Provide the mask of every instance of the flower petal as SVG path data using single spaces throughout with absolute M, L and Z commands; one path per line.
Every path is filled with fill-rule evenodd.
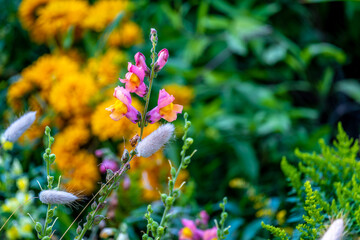
M 132 100 L 131 101 L 131 97 L 130 93 L 124 88 L 119 86 L 115 88 L 113 96 L 115 97 L 126 105 L 130 105 Z
M 162 108 L 168 105 L 174 101 L 175 99 L 172 95 L 168 94 L 165 89 L 161 89 L 159 93 L 158 105 L 160 109 L 161 108 Z
M 144 82 L 141 84 L 140 85 L 135 92 L 138 96 L 143 97 L 144 97 L 144 96 L 147 92 L 147 87 Z
M 141 84 L 143 81 L 145 76 L 145 72 L 144 69 L 138 67 L 129 62 L 128 65 L 128 71 L 132 73 L 134 73 L 139 77 Z
M 159 110 L 158 106 L 154 108 L 148 112 L 146 116 L 146 120 L 150 123 L 154 123 L 160 120 L 161 119 L 161 115 L 159 114 Z
M 136 123 L 140 121 L 141 117 L 141 115 L 139 111 L 135 109 L 132 105 L 128 105 L 128 111 L 125 115 L 131 122 Z

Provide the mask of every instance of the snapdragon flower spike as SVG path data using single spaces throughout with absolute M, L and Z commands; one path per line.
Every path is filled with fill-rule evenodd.
M 146 59 L 144 55 L 140 52 L 138 52 L 137 54 L 136 52 L 134 59 L 135 57 L 135 60 L 136 66 L 143 70 L 144 70 L 145 74 L 145 76 L 149 77 L 150 73 L 150 70 L 146 63 Z
M 141 68 L 129 62 L 128 65 L 128 73 L 126 73 L 125 78 L 126 79 L 123 79 L 119 78 L 120 82 L 125 83 L 125 87 L 127 91 L 136 93 L 138 96 L 143 97 L 147 92 L 147 87 L 144 82 L 145 73 L 144 69 Z
M 155 64 L 155 71 L 157 72 L 161 70 L 167 62 L 169 55 L 169 53 L 167 49 L 162 49 L 158 54 L 158 58 Z
M 132 100 L 130 94 L 127 90 L 122 87 L 117 86 L 119 87 L 116 87 L 113 95 L 117 98 L 116 102 L 112 105 L 107 108 L 106 109 L 106 110 L 111 112 L 110 116 L 113 120 L 117 121 L 124 117 L 124 116 L 128 118 L 131 122 L 136 123 L 140 121 L 141 117 L 141 115 L 139 111 L 134 108 L 131 104 Z
M 161 89 L 159 93 L 158 104 L 158 106 L 157 106 L 148 112 L 146 116 L 146 120 L 150 123 L 154 123 L 158 121 L 162 118 L 168 121 L 169 122 L 171 122 L 177 119 L 177 114 L 182 112 L 183 108 L 183 106 L 178 104 L 173 104 L 174 99 L 175 100 L 174 96 L 167 93 L 165 89 Z

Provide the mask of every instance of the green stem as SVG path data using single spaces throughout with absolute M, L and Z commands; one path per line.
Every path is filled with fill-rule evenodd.
M 47 210 L 46 217 L 43 230 L 43 236 L 46 236 L 46 230 L 48 225 L 48 221 L 49 217 L 48 214 L 51 208 L 51 204 L 48 204 L 48 209 Z
M 156 54 L 155 50 L 156 46 L 156 42 L 152 42 L 153 46 L 151 50 L 152 55 L 151 56 L 152 61 L 151 66 L 151 70 L 149 78 L 149 84 L 148 93 L 147 93 L 145 106 L 141 121 L 141 125 L 140 127 L 141 129 L 140 134 L 140 138 L 139 140 L 141 141 L 143 135 L 143 131 L 145 126 L 146 119 L 146 115 L 149 103 L 152 86 L 153 81 L 155 74 L 155 62 Z
M 113 185 L 117 183 L 124 172 L 126 172 L 128 166 L 133 157 L 134 156 L 132 156 L 129 161 L 125 164 L 119 172 L 115 173 L 116 175 L 113 176 L 113 180 L 109 188 L 110 190 L 104 196 L 106 197 L 103 199 L 107 199 L 112 192 L 113 188 Z M 84 226 L 81 232 L 75 239 L 81 240 L 84 236 L 87 231 L 92 227 L 93 223 L 95 217 L 101 210 L 98 205 L 91 215 L 90 219 L 92 220 L 91 224 L 84 224 Z M 103 203 L 102 201 L 101 203 Z M 101 189 L 100 190 L 101 192 Z

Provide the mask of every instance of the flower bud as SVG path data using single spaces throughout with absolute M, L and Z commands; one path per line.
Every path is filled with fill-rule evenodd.
M 47 228 L 45 232 L 46 235 L 50 235 L 52 231 L 52 226 L 51 226 L 47 227 Z
M 164 234 L 164 227 L 160 226 L 157 228 L 157 235 L 159 236 L 163 236 Z
M 184 158 L 184 162 L 186 165 L 190 164 L 191 160 L 191 158 L 192 157 L 188 156 Z
M 97 205 L 96 201 L 94 201 L 91 205 L 91 209 L 94 210 L 96 209 Z
M 158 54 L 158 58 L 155 64 L 155 72 L 157 72 L 161 70 L 167 62 L 169 55 L 168 50 L 166 49 L 162 49 Z
M 48 217 L 51 218 L 53 217 L 54 213 L 54 209 L 50 209 L 47 214 L 48 214 Z
M 96 215 L 93 222 L 94 225 L 98 225 L 104 218 L 105 220 L 105 217 L 101 215 Z
M 39 233 L 43 232 L 42 231 L 42 224 L 40 222 L 36 222 L 35 226 L 35 230 Z
M 173 204 L 174 200 L 174 198 L 172 197 L 167 197 L 166 200 L 166 204 L 167 206 L 171 206 Z
M 170 172 L 173 179 L 175 178 L 176 174 L 176 169 L 173 167 L 171 167 L 171 171 Z
M 126 149 L 125 148 L 121 158 L 121 162 L 124 164 L 127 163 L 130 158 L 130 155 L 128 150 Z
M 51 130 L 49 126 L 46 126 L 45 129 L 45 134 L 48 135 L 50 134 Z
M 162 194 L 161 195 L 161 199 L 164 204 L 165 204 L 167 196 L 168 195 L 164 193 Z
M 50 154 L 49 156 L 49 160 L 50 164 L 54 163 L 55 159 L 56 159 L 56 155 L 54 154 Z
M 50 240 L 52 239 L 48 236 L 46 236 L 41 239 L 42 240 Z
M 81 233 L 82 229 L 83 228 L 79 225 L 76 230 L 76 233 L 79 235 Z

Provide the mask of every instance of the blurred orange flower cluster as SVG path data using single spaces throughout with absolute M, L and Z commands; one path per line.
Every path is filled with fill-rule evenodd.
M 121 12 L 125 13 L 123 20 L 119 26 L 117 26 L 109 38 L 109 45 L 113 47 L 118 46 L 124 46 L 128 47 L 137 43 L 142 42 L 142 38 L 138 38 L 141 34 L 141 30 L 138 25 L 128 20 L 129 18 L 127 8 L 130 3 L 125 0 L 100 0 L 91 5 L 85 0 L 23 0 L 19 8 L 19 17 L 24 28 L 28 30 L 33 40 L 39 43 L 45 43 L 53 41 L 61 41 L 71 28 L 75 33 L 75 38 L 80 39 L 86 31 L 102 32 Z
M 24 28 L 28 30 L 33 40 L 39 43 L 45 43 L 49 45 L 56 41 L 51 54 L 46 54 L 40 57 L 21 72 L 21 77 L 9 87 L 7 101 L 14 111 L 18 113 L 28 110 L 37 110 L 37 121 L 22 137 L 21 142 L 27 142 L 42 138 L 46 124 L 58 129 L 52 151 L 57 155 L 56 164 L 64 179 L 63 184 L 69 191 L 80 192 L 84 194 L 90 194 L 98 187 L 97 183 L 100 179 L 97 159 L 93 154 L 96 149 L 102 147 L 104 141 L 118 145 L 118 154 L 122 153 L 123 145 L 123 140 L 128 140 L 138 132 L 138 126 L 125 118 L 118 121 L 113 121 L 105 109 L 112 103 L 113 86 L 117 83 L 121 67 L 125 65 L 125 54 L 118 47 L 129 47 L 143 41 L 141 30 L 138 25 L 130 21 L 129 14 L 126 9 L 130 3 L 126 1 L 100 0 L 91 5 L 86 1 L 74 0 L 23 0 L 19 9 L 20 20 Z M 143 187 L 143 193 L 146 200 L 158 199 L 158 189 L 161 189 L 160 183 L 167 179 L 168 163 L 161 151 L 148 159 L 137 158 L 133 161 L 132 166 L 133 171 L 138 171 L 142 177 L 138 181 Z M 123 18 L 109 36 L 106 50 L 95 57 L 86 56 L 74 47 L 64 50 L 60 43 L 72 27 L 75 40 L 81 40 L 87 30 L 100 34 L 122 11 L 126 12 Z M 176 85 L 171 85 L 169 89 L 174 91 L 173 95 L 182 99 L 192 98 L 192 90 Z M 145 130 L 145 137 L 157 128 L 159 124 L 150 124 Z M 133 98 L 133 105 L 141 111 L 142 107 L 139 100 Z

